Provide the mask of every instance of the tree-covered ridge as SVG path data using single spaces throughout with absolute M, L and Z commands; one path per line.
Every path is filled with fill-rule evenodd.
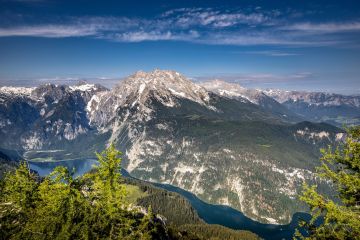
M 305 233 L 297 232 L 295 238 L 298 239 L 350 239 L 360 239 L 360 125 L 349 129 L 347 138 L 343 146 L 333 149 L 331 147 L 322 150 L 322 165 L 318 168 L 319 176 L 327 181 L 332 183 L 338 192 L 338 196 L 325 196 L 317 192 L 317 186 L 311 186 L 305 185 L 300 199 L 309 205 L 312 214 L 312 218 L 310 222 L 302 222 L 301 226 L 305 227 Z M 333 200 L 335 198 L 338 200 Z
M 191 206 L 190 202 L 183 197 L 179 194 L 161 189 L 149 183 L 139 180 L 131 178 L 124 178 L 125 182 L 132 185 L 128 186 L 137 186 L 141 192 L 145 193 L 140 197 L 136 198 L 134 202 L 139 206 L 146 208 L 151 206 L 154 213 L 162 215 L 166 219 L 166 223 L 169 224 L 179 226 L 185 224 L 204 224 L 204 222 L 198 215 L 195 209 Z
M 187 201 L 178 194 L 165 191 L 137 180 L 121 178 L 120 170 L 121 160 L 119 152 L 112 145 L 97 156 L 100 164 L 92 171 L 78 178 L 73 177 L 71 171 L 64 167 L 58 167 L 48 176 L 43 179 L 30 170 L 26 162 L 21 163 L 16 171 L 7 173 L 1 184 L 0 225 L 0 233 L 1 239 L 171 239 L 197 239 L 201 240 L 209 239 L 209 234 L 225 239 L 251 239 L 259 239 L 255 234 L 245 231 L 237 231 L 218 226 L 205 224 L 198 216 L 196 212 Z

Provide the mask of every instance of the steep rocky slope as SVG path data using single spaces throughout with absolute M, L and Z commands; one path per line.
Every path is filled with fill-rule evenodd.
M 86 105 L 93 95 L 99 92 L 108 90 L 100 85 L 92 85 L 83 83 L 75 86 L 70 86 L 48 84 L 42 85 L 36 88 L 14 88 L 4 87 L 0 88 L 0 137 L 2 140 L 1 147 L 8 149 L 15 149 L 21 151 L 49 149 L 62 149 L 76 147 L 69 143 L 86 136 L 87 140 L 95 132 L 90 126 L 87 116 Z
M 315 125 L 308 123 L 292 126 L 282 114 L 276 114 L 263 106 L 240 95 L 234 99 L 209 92 L 188 80 L 176 72 L 156 70 L 150 73 L 138 72 L 124 81 L 111 91 L 107 92 L 90 102 L 89 113 L 90 122 L 102 132 L 112 132 L 108 142 L 113 142 L 126 153 L 124 164 L 127 170 L 136 177 L 152 181 L 172 184 L 191 191 L 206 201 L 229 205 L 239 209 L 249 216 L 265 222 L 288 222 L 294 212 L 302 208 L 294 204 L 297 192 L 305 179 L 315 180 L 313 172 L 319 153 L 318 148 L 333 143 L 340 139 L 340 130 L 325 124 Z
M 245 99 L 254 104 L 261 106 L 265 110 L 273 114 L 283 118 L 285 120 L 293 122 L 298 122 L 305 119 L 295 113 L 291 111 L 285 106 L 274 99 L 265 94 L 262 90 L 255 89 L 245 88 L 240 85 L 235 83 L 231 83 L 220 80 L 211 80 L 213 81 L 202 82 L 199 84 L 206 89 L 215 93 L 221 96 L 224 96 L 229 98 L 240 99 L 238 100 Z
M 24 151 L 27 158 L 51 157 L 60 159 L 84 156 L 93 156 L 94 151 L 103 149 L 106 145 L 113 143 L 124 152 L 124 167 L 134 176 L 141 179 L 172 184 L 193 192 L 203 200 L 213 203 L 229 205 L 240 210 L 250 217 L 263 222 L 276 223 L 284 223 L 289 221 L 295 211 L 303 210 L 295 198 L 303 181 L 315 181 L 314 170 L 318 162 L 319 148 L 340 142 L 343 137 L 342 130 L 327 124 L 314 124 L 310 122 L 294 123 L 298 116 L 289 112 L 276 101 L 261 93 L 249 91 L 246 95 L 238 92 L 235 97 L 214 90 L 210 91 L 174 71 L 155 70 L 149 73 L 138 72 L 124 80 L 111 90 L 92 85 L 68 86 L 45 85 L 34 89 L 20 89 L 18 94 L 9 94 L 9 90 L 2 90 L 0 96 L 0 136 L 7 140 L 1 143 L 0 147 Z M 255 96 L 256 101 L 250 99 L 248 95 Z

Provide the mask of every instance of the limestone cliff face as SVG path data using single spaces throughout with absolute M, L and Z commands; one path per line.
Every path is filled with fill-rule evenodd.
M 314 171 L 319 154 L 318 148 L 343 140 L 342 130 L 330 125 L 307 122 L 294 123 L 302 118 L 271 97 L 258 90 L 251 90 L 219 81 L 202 84 L 196 84 L 177 72 L 171 71 L 155 70 L 151 72 L 138 72 L 121 81 L 117 86 L 110 90 L 98 85 L 84 83 L 74 86 L 43 85 L 36 88 L 0 88 L 0 138 L 4 140 L 0 144 L 0 148 L 15 149 L 24 152 L 24 157 L 33 158 L 52 156 L 57 159 L 92 156 L 94 152 L 103 149 L 107 144 L 114 143 L 124 154 L 123 166 L 135 177 L 151 181 L 171 184 L 189 190 L 205 201 L 231 206 L 240 210 L 253 219 L 270 223 L 284 223 L 290 220 L 293 213 L 303 209 L 297 203 L 296 196 L 303 181 L 315 181 Z

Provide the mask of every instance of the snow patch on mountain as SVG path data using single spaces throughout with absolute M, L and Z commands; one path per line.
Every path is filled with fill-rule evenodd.
M 86 91 L 95 90 L 96 92 L 97 88 L 95 84 L 80 84 L 82 85 L 69 86 L 70 89 L 74 91 Z
M 117 111 L 126 108 L 135 110 L 134 116 L 132 118 L 149 121 L 152 117 L 151 115 L 153 110 L 151 105 L 149 105 L 149 99 L 154 98 L 165 106 L 170 107 L 174 107 L 178 104 L 175 96 L 179 97 L 183 97 L 200 103 L 208 106 L 210 105 L 206 102 L 207 96 L 207 92 L 205 90 L 173 71 L 166 71 L 156 70 L 150 73 L 138 72 L 124 80 L 118 85 L 110 91 L 105 93 L 99 93 L 89 101 L 87 109 L 89 118 L 92 124 L 99 126 L 104 126 L 115 118 L 117 118 Z M 183 93 L 185 94 L 176 95 L 168 89 L 170 88 L 174 91 Z M 97 109 L 101 109 L 102 111 L 97 111 Z
M 258 95 L 262 92 L 254 89 L 249 89 L 245 88 L 238 84 L 234 83 L 230 83 L 225 81 L 219 80 L 211 80 L 213 81 L 209 81 L 200 83 L 200 85 L 209 91 L 211 91 L 222 96 L 228 97 L 231 98 L 236 98 L 241 101 L 245 102 L 248 101 L 258 105 L 259 102 L 259 97 Z
M 97 95 L 93 95 L 90 100 L 87 104 L 86 109 L 89 112 L 94 111 L 95 109 L 95 111 L 99 109 L 99 105 L 98 104 L 100 100 L 100 97 Z
M 168 70 L 159 70 L 157 69 L 149 73 L 141 71 L 137 72 L 133 75 L 121 82 L 116 88 L 116 92 L 121 95 L 124 99 L 128 98 L 132 93 L 137 92 L 140 97 L 136 100 L 142 105 L 150 93 L 156 93 L 155 95 L 165 106 L 172 107 L 176 106 L 176 99 L 173 98 L 173 95 L 193 101 L 205 106 L 211 107 L 208 102 L 210 98 L 208 93 L 205 89 L 191 81 L 177 72 Z M 137 87 L 139 91 L 135 91 Z
M 175 90 L 171 88 L 168 89 L 174 94 L 180 96 L 184 98 L 186 97 L 186 94 L 182 92 L 178 92 Z
M 9 95 L 12 94 L 19 95 L 30 96 L 32 91 L 36 88 L 34 87 L 11 87 L 3 86 L 5 87 L 0 87 L 0 93 L 9 94 Z

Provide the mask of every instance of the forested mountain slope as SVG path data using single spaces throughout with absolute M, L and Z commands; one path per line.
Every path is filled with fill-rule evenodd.
M 35 160 L 70 159 L 84 157 L 93 157 L 94 153 L 103 149 L 112 142 L 124 153 L 123 167 L 132 175 L 140 179 L 171 184 L 193 192 L 204 201 L 232 206 L 252 218 L 267 223 L 288 223 L 293 213 L 302 209 L 295 197 L 304 181 L 315 181 L 314 170 L 318 162 L 319 148 L 338 144 L 344 137 L 343 130 L 327 124 L 314 124 L 310 122 L 294 123 L 299 120 L 295 113 L 291 114 L 274 100 L 260 93 L 253 95 L 259 97 L 258 101 L 253 101 L 248 97 L 240 95 L 233 97 L 208 90 L 175 71 L 155 70 L 151 72 L 138 72 L 121 81 L 117 86 L 110 90 L 100 86 L 82 83 L 76 86 L 53 85 L 49 84 L 29 89 L 0 88 L 0 137 L 5 140 L 0 143 L 1 148 L 17 150 L 26 158 Z

